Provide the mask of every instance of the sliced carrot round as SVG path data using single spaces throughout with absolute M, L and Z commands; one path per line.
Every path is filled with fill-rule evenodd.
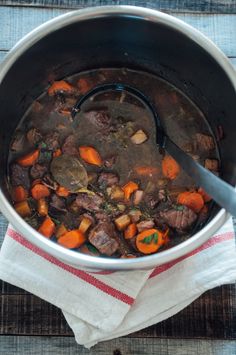
M 67 82 L 63 80 L 59 81 L 56 81 L 50 86 L 48 90 L 48 94 L 51 96 L 54 95 L 59 92 L 72 92 L 74 88 L 73 87 L 72 85 Z
M 37 183 L 37 184 L 34 185 L 31 190 L 32 197 L 36 200 L 38 200 L 49 196 L 50 194 L 50 190 L 45 185 Z
M 137 228 L 135 223 L 132 223 L 125 229 L 124 234 L 125 239 L 130 239 L 134 237 L 135 236 L 137 232 Z
M 48 215 L 44 220 L 40 227 L 39 226 L 38 232 L 45 236 L 45 237 L 50 238 L 53 234 L 55 230 L 55 225 L 51 218 Z
M 26 200 L 28 196 L 28 192 L 27 191 L 24 187 L 20 185 L 21 186 L 14 187 L 13 190 L 13 198 L 14 202 L 21 202 Z
M 70 193 L 68 189 L 62 186 L 59 186 L 56 191 L 56 194 L 61 197 L 68 197 Z
M 163 235 L 164 233 L 156 229 L 147 229 L 137 235 L 136 240 L 136 246 L 139 251 L 144 254 L 151 254 L 157 252 L 159 248 L 163 245 Z
M 204 201 L 203 198 L 200 193 L 196 192 L 195 192 L 186 191 L 179 194 L 177 200 L 178 203 L 186 206 L 191 209 L 195 212 L 198 213 L 202 209 L 204 205 Z
M 38 149 L 18 159 L 17 161 L 19 165 L 26 167 L 34 165 L 34 164 L 37 160 L 39 156 L 39 151 Z
M 171 180 L 172 180 L 176 179 L 180 172 L 180 167 L 176 161 L 170 156 L 167 155 L 163 158 L 162 163 L 162 172 L 165 177 Z
M 127 184 L 122 187 L 122 189 L 124 192 L 124 196 L 126 200 L 129 200 L 131 195 L 132 195 L 132 193 L 136 191 L 139 187 L 138 184 L 132 181 L 129 181 Z
M 79 147 L 79 152 L 82 159 L 86 162 L 90 164 L 97 165 L 97 166 L 101 166 L 102 164 L 102 160 L 99 154 L 95 148 L 88 146 L 83 146 Z
M 58 243 L 63 246 L 67 248 L 72 249 L 80 247 L 86 240 L 85 236 L 84 235 L 81 231 L 77 230 L 72 230 L 64 234 L 58 239 Z

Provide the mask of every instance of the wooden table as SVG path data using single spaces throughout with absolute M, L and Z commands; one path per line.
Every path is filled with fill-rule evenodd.
M 207 292 L 192 304 L 178 314 L 163 322 L 125 337 L 97 345 L 90 352 L 75 343 L 71 331 L 65 321 L 60 310 L 53 306 L 25 291 L 8 284 L 1 282 L 0 287 L 1 292 L 0 297 L 1 308 L 0 325 L 0 354 L 112 354 L 116 355 L 139 354 L 179 354 L 183 355 L 200 354 L 236 354 L 236 285 L 222 286 Z M 213 0 L 209 1 L 199 0 L 165 0 L 140 1 L 66 0 L 0 0 L 0 61 L 19 38 L 40 24 L 54 17 L 72 9 L 95 5 L 124 4 L 145 6 L 162 10 L 171 14 L 189 23 L 204 33 L 215 42 L 230 59 L 236 68 L 236 0 Z M 0 239 L 4 237 L 7 221 L 0 214 Z

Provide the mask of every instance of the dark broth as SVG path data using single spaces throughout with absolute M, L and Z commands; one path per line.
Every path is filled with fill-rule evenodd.
M 86 170 L 90 172 L 111 171 L 117 173 L 120 178 L 119 185 L 123 185 L 131 180 L 138 181 L 140 189 L 149 194 L 155 192 L 159 180 L 163 180 L 161 164 L 162 157 L 155 142 L 155 126 L 151 112 L 140 100 L 127 93 L 109 92 L 96 95 L 84 103 L 81 110 L 72 122 L 70 115 L 62 113 L 58 108 L 66 98 L 62 95 L 49 96 L 46 91 L 33 104 L 26 113 L 16 129 L 17 132 L 26 132 L 32 127 L 36 128 L 41 132 L 42 136 L 55 131 L 59 133 L 59 142 L 61 146 L 68 135 L 73 134 L 79 146 L 93 146 L 103 158 L 115 155 L 116 160 L 112 168 L 99 168 L 93 165 L 86 164 Z M 162 122 L 168 134 L 176 144 L 189 151 L 203 165 L 206 158 L 218 158 L 217 146 L 210 151 L 199 151 L 194 145 L 196 133 L 200 132 L 209 135 L 213 135 L 203 114 L 195 104 L 180 91 L 169 83 L 158 77 L 144 72 L 125 69 L 101 69 L 80 73 L 64 79 L 76 88 L 81 77 L 86 80 L 91 88 L 104 83 L 122 83 L 135 87 L 144 93 L 156 106 Z M 109 112 L 113 129 L 108 132 L 99 129 L 87 119 L 86 112 L 92 110 L 96 111 L 103 109 Z M 192 179 L 182 171 L 176 179 L 167 181 L 165 187 L 169 191 L 195 190 L 198 188 Z M 16 152 L 10 150 L 9 157 L 9 167 L 20 156 L 31 151 L 32 147 L 26 142 L 21 150 Z M 130 138 L 139 129 L 143 130 L 149 138 L 145 143 L 138 145 L 133 144 Z M 172 237 L 168 247 L 185 239 L 192 233 L 188 230 L 181 233 L 171 230 Z M 151 218 L 157 213 L 160 206 L 153 210 L 149 208 L 143 200 L 139 207 L 146 219 Z M 137 175 L 136 168 L 150 166 L 157 168 L 155 173 L 147 176 Z M 73 106 L 80 95 L 79 91 L 69 98 L 69 107 Z

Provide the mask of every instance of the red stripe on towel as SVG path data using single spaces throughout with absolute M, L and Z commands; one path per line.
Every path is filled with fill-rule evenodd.
M 153 271 L 149 277 L 150 278 L 154 277 L 160 274 L 165 271 L 166 271 L 180 262 L 194 255 L 217 244 L 234 238 L 234 232 L 228 232 L 223 234 L 214 236 L 206 242 L 201 246 L 189 253 L 173 261 L 156 267 Z
M 105 293 L 120 301 L 129 305 L 133 305 L 134 299 L 128 295 L 112 287 L 97 279 L 93 276 L 84 271 L 75 268 L 64 263 L 52 256 L 48 254 L 39 248 L 32 244 L 15 231 L 9 228 L 7 231 L 7 235 L 26 248 L 53 264 L 70 273 L 86 282 L 100 290 Z

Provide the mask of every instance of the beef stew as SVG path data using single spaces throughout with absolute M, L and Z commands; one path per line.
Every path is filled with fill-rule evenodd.
M 183 241 L 206 222 L 210 214 L 212 199 L 185 174 L 173 158 L 159 151 L 155 142 L 155 128 L 152 115 L 145 105 L 130 93 L 109 92 L 95 95 L 84 103 L 73 121 L 71 111 L 79 97 L 92 88 L 102 83 L 119 82 L 132 85 L 148 95 L 158 108 L 162 123 L 171 138 L 195 159 L 212 171 L 219 174 L 219 157 L 215 140 L 205 118 L 199 109 L 182 93 L 170 84 L 158 77 L 143 72 L 126 69 L 101 69 L 77 74 L 51 84 L 48 89 L 31 106 L 16 129 L 9 155 L 9 186 L 13 204 L 17 212 L 31 225 L 47 238 L 65 247 L 95 256 L 123 258 L 133 258 L 158 252 Z

